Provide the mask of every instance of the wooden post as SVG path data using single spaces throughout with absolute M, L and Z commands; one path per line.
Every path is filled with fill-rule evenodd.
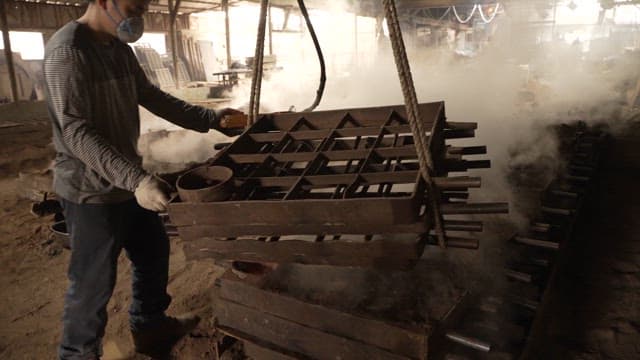
M 4 51 L 11 85 L 12 99 L 13 103 L 18 101 L 17 83 L 15 73 L 15 69 L 13 61 L 10 38 L 9 33 L 9 28 L 6 13 L 6 2 L 2 1 L 0 4 L 0 18 L 2 29 L 4 45 Z
M 230 29 L 229 8 L 228 0 L 223 0 L 222 4 L 224 9 L 225 15 L 225 33 L 226 47 L 227 65 L 227 69 L 230 69 L 232 60 L 231 55 Z
M 358 43 L 358 14 L 354 12 L 354 42 L 355 60 L 354 62 L 357 68 L 359 61 L 359 54 Z
M 168 0 L 168 5 L 170 16 L 170 24 L 169 28 L 170 36 L 170 42 L 172 54 L 173 66 L 173 70 L 174 80 L 176 85 L 176 89 L 179 89 L 178 66 L 177 43 L 177 33 L 176 24 L 177 14 L 180 4 L 181 0 L 176 0 L 175 5 L 173 4 L 173 0 Z
M 272 15 L 271 15 L 272 10 L 271 5 L 269 5 L 268 10 L 268 16 L 269 20 L 268 25 L 268 30 L 269 50 L 269 55 L 273 55 L 273 44 L 272 35 L 273 30 Z

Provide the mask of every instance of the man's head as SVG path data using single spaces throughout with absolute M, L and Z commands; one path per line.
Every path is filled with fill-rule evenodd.
M 142 15 L 147 11 L 150 0 L 87 0 L 90 4 L 84 17 L 93 29 L 101 32 L 106 33 L 118 38 L 124 42 L 134 42 L 141 36 L 144 29 Z

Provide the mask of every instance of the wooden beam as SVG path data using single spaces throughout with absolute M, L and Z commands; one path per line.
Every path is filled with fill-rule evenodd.
M 17 103 L 18 99 L 17 84 L 13 59 L 13 53 L 12 55 L 10 36 L 9 32 L 10 30 L 7 19 L 7 12 L 6 8 L 8 5 L 6 1 L 2 1 L 0 4 L 0 19 L 2 28 L 4 47 L 4 51 L 11 85 L 12 101 Z
M 255 281 L 253 277 L 241 279 L 232 272 L 226 272 L 216 282 L 217 294 L 220 298 L 247 306 L 260 312 L 269 314 L 328 333 L 347 338 L 383 349 L 392 353 L 416 359 L 426 357 L 427 341 L 430 334 L 430 327 L 426 325 L 401 325 L 335 310 L 328 307 L 301 301 L 293 297 L 260 288 L 260 281 Z
M 169 34 L 170 32 L 170 42 L 172 54 L 173 66 L 173 72 L 176 89 L 180 88 L 178 73 L 178 65 L 177 42 L 177 30 L 176 25 L 177 13 L 179 9 L 181 0 L 175 0 L 175 5 L 172 0 L 168 0 L 168 7 L 170 15 Z
M 222 5 L 224 10 L 225 16 L 225 35 L 226 55 L 227 69 L 231 68 L 232 61 L 231 52 L 230 30 L 229 7 L 228 0 L 223 0 Z
M 420 257 L 424 249 L 423 245 L 417 241 L 403 240 L 376 240 L 365 242 L 355 242 L 343 240 L 329 240 L 318 242 L 303 240 L 294 240 L 266 241 L 246 239 L 232 240 L 224 240 L 208 237 L 183 242 L 183 250 L 187 259 L 192 260 L 211 258 L 219 260 L 231 260 L 266 263 L 293 263 L 338 266 L 349 266 L 370 268 L 397 269 L 409 269 Z

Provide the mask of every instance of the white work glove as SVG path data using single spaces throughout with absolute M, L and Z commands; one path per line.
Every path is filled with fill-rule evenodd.
M 158 177 L 151 175 L 147 175 L 139 184 L 135 190 L 134 195 L 139 205 L 144 208 L 149 210 L 158 212 L 167 210 L 165 209 L 169 201 L 170 185 Z

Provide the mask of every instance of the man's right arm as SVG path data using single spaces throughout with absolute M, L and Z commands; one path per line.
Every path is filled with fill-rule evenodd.
M 92 122 L 90 111 L 89 88 L 90 84 L 86 74 L 86 63 L 82 55 L 78 50 L 68 46 L 63 46 L 53 50 L 44 60 L 44 72 L 49 104 L 51 110 L 60 129 L 63 143 L 70 152 L 87 166 L 98 173 L 102 177 L 117 187 L 133 192 L 147 174 L 141 167 L 131 162 L 108 143 L 102 136 L 98 134 Z

